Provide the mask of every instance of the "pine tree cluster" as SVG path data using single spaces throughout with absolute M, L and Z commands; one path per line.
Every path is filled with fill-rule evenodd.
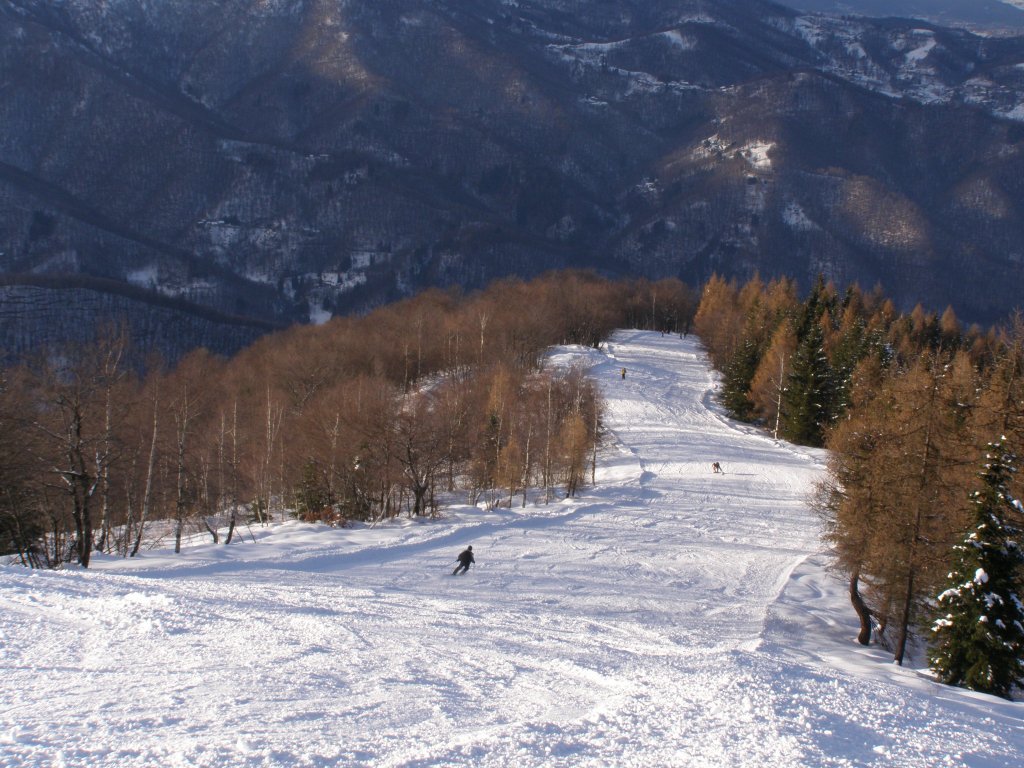
M 1020 493 L 1020 480 L 1009 470 L 1001 480 L 1005 490 L 983 492 L 968 504 L 982 462 L 992 472 L 995 464 L 983 460 L 985 445 L 998 435 L 1005 435 L 1005 456 L 1024 446 L 1024 321 L 1017 317 L 1005 328 L 962 328 L 951 308 L 940 316 L 918 307 L 901 315 L 878 289 L 868 294 L 853 286 L 841 294 L 820 278 L 802 302 L 791 282 L 753 280 L 741 287 L 714 277 L 705 288 L 694 324 L 722 378 L 722 401 L 736 417 L 751 420 L 791 441 L 829 447 L 828 471 L 814 498 L 839 567 L 848 577 L 850 598 L 861 624 L 859 642 L 876 641 L 890 649 L 901 664 L 917 638 L 933 642 L 942 680 L 1006 695 L 1017 678 L 1009 660 L 1020 656 L 1020 645 L 1013 639 L 1022 567 L 1012 544 L 994 548 L 1014 562 L 974 563 L 998 529 L 997 521 L 1020 528 L 1024 520 L 1021 506 L 1007 501 Z M 953 603 L 976 594 L 992 603 L 974 607 L 973 620 L 946 618 L 966 609 Z M 937 605 L 943 610 L 934 633 L 928 624 Z M 991 518 L 995 497 L 1003 499 L 1000 515 Z M 974 519 L 980 505 L 990 512 L 984 521 Z

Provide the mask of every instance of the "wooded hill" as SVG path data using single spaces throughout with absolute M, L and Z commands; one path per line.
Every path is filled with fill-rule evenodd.
M 981 540 L 998 532 L 1001 543 L 997 548 L 1012 565 L 1007 581 L 1020 592 L 1020 550 L 1011 531 L 1024 523 L 1020 504 L 1021 482 L 1012 465 L 1024 445 L 1024 323 L 1018 315 L 1004 330 L 963 329 L 950 308 L 940 316 L 918 306 L 910 315 L 898 314 L 879 290 L 867 294 L 854 285 L 842 294 L 820 280 L 805 300 L 799 300 L 792 282 L 751 280 L 741 287 L 715 277 L 706 287 L 694 323 L 723 379 L 722 401 L 737 418 L 759 422 L 784 439 L 829 448 L 828 472 L 815 500 L 841 568 L 848 577 L 851 599 L 861 621 L 861 643 L 874 639 L 890 647 L 901 664 L 915 636 L 928 639 L 926 625 L 941 613 L 936 599 L 954 576 L 971 584 L 979 565 L 964 577 L 954 566 L 965 550 L 982 552 Z M 1024 625 L 1005 622 L 1014 639 L 993 638 L 1001 648 L 1024 648 Z M 985 488 L 996 516 L 978 520 L 978 503 Z M 968 633 L 989 620 L 983 610 Z M 1006 605 L 1020 609 L 1020 598 L 1007 598 Z M 1007 687 L 990 690 L 1006 695 Z M 1002 602 L 990 596 L 990 607 Z
M 508 279 L 470 296 L 434 290 L 361 317 L 338 318 L 322 326 L 300 326 L 262 338 L 229 360 L 198 349 L 169 370 L 153 359 L 142 375 L 126 362 L 133 357 L 125 333 L 111 328 L 92 343 L 56 349 L 0 374 L 0 550 L 35 568 L 75 561 L 87 567 L 93 550 L 129 556 L 137 553 L 154 521 L 169 522 L 178 547 L 184 534 L 207 528 L 216 541 L 218 525 L 228 524 L 227 544 L 238 521 L 265 521 L 283 514 L 340 525 L 350 520 L 371 521 L 401 515 L 434 515 L 447 497 L 494 505 L 571 496 L 590 475 L 602 420 L 595 385 L 580 370 L 548 370 L 545 352 L 553 344 L 596 345 L 621 326 L 685 330 L 696 308 L 697 295 L 678 280 L 609 282 L 582 272 L 550 274 L 529 283 Z

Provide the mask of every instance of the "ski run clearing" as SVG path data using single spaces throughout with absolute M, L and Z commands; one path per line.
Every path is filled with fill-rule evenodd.
M 609 435 L 599 458 L 596 484 L 574 499 L 510 508 L 449 507 L 442 518 L 336 530 L 291 522 L 245 532 L 244 543 L 216 546 L 198 538 L 180 557 L 156 548 L 131 561 L 99 556 L 89 571 L 34 572 L 18 567 L 0 567 L 0 766 L 407 766 L 921 766 L 1024 766 L 1024 705 L 935 684 L 924 670 L 892 665 L 890 653 L 855 645 L 856 623 L 841 581 L 829 571 L 817 520 L 806 503 L 825 454 L 789 446 L 724 417 L 714 398 L 716 379 L 695 339 L 624 330 L 599 350 L 559 349 L 555 362 L 585 361 L 606 393 Z M 452 577 L 456 554 L 471 543 L 478 562 L 464 576 Z

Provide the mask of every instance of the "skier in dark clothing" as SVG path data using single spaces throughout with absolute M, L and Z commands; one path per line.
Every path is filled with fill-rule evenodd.
M 474 554 L 473 556 L 472 547 L 471 545 L 458 555 L 457 559 L 460 565 L 456 567 L 452 575 L 458 575 L 460 572 L 465 573 L 469 568 L 471 563 L 475 563 Z

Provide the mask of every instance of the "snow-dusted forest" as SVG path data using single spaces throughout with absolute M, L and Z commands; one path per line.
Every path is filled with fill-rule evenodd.
M 924 669 L 920 649 L 900 668 L 883 649 L 856 645 L 857 623 L 841 580 L 833 575 L 808 498 L 824 467 L 824 452 L 784 444 L 725 417 L 715 400 L 716 378 L 696 340 L 651 332 L 618 332 L 599 351 L 563 347 L 555 362 L 584 361 L 604 393 L 606 438 L 597 463 L 596 484 L 565 501 L 514 508 L 453 505 L 439 519 L 404 518 L 337 529 L 294 521 L 242 530 L 245 541 L 226 547 L 198 537 L 173 556 L 169 541 L 130 560 L 96 553 L 89 570 L 36 571 L 0 568 L 0 766 L 739 766 L 1016 766 L 1024 755 L 1024 705 L 937 684 Z M 477 561 L 464 576 L 451 576 L 456 554 L 472 543 Z

